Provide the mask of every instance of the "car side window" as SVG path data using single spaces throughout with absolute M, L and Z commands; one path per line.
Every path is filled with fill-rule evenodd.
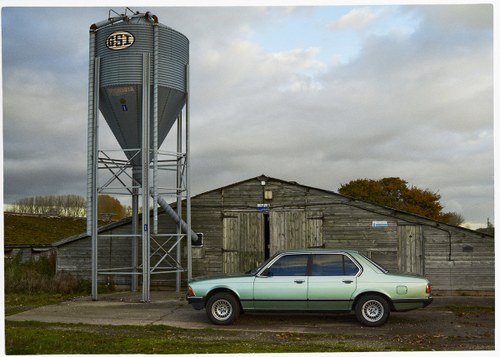
M 307 272 L 308 259 L 308 255 L 285 255 L 275 262 L 268 270 L 266 275 L 271 276 L 305 276 Z
M 311 275 L 316 276 L 353 276 L 358 273 L 359 269 L 353 261 L 346 256 L 342 254 L 318 254 L 313 256 L 312 268 Z

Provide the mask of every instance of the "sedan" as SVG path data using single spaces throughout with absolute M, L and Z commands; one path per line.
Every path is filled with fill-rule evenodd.
M 255 270 L 243 274 L 212 277 L 201 277 L 189 280 L 187 300 L 197 311 L 205 308 L 209 319 L 216 325 L 228 325 L 233 323 L 241 313 L 273 311 L 288 312 L 330 312 L 353 311 L 361 324 L 368 326 L 381 326 L 388 320 L 391 311 L 406 311 L 424 307 L 432 303 L 431 286 L 428 280 L 423 277 L 413 274 L 390 273 L 372 260 L 356 251 L 346 250 L 309 249 L 278 252 Z

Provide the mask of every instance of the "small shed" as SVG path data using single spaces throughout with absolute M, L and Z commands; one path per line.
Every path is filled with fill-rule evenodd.
M 409 213 L 347 197 L 331 191 L 273 178 L 263 175 L 193 196 L 191 200 L 193 231 L 203 233 L 203 246 L 193 248 L 193 276 L 239 272 L 251 269 L 279 250 L 312 247 L 355 249 L 370 257 L 388 269 L 417 273 L 428 277 L 436 292 L 447 294 L 477 294 L 494 293 L 495 280 L 494 261 L 494 241 L 493 236 L 460 227 L 449 225 Z M 90 239 L 86 234 L 55 243 L 58 249 L 58 268 L 87 274 L 90 270 Z M 109 256 L 108 264 L 112 266 L 117 257 L 130 255 L 130 246 L 116 239 L 103 245 L 104 252 L 99 256 Z M 115 232 L 129 231 L 131 224 L 129 219 L 105 229 Z M 175 227 L 166 214 L 161 214 L 159 223 L 166 230 Z
M 32 259 L 37 260 L 41 257 L 48 257 L 52 254 L 55 254 L 55 250 L 53 246 L 49 244 L 4 244 L 4 259 L 19 259 L 20 263 L 24 263 Z

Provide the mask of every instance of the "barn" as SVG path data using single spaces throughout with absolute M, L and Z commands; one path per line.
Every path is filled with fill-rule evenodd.
M 494 240 L 493 236 L 460 227 L 449 225 L 409 213 L 347 197 L 331 191 L 261 175 L 191 197 L 192 226 L 194 231 L 203 233 L 203 245 L 192 248 L 193 276 L 239 272 L 249 270 L 279 250 L 312 247 L 356 249 L 375 260 L 388 269 L 417 273 L 425 276 L 432 282 L 435 292 L 443 294 L 494 294 L 495 281 L 494 270 Z M 84 277 L 90 277 L 90 238 L 84 234 L 56 242 L 58 269 L 73 272 Z M 100 263 L 112 267 L 122 264 L 121 260 L 130 261 L 130 243 L 119 238 L 112 238 L 112 234 L 120 235 L 131 230 L 131 220 L 125 220 L 100 229 L 108 237 L 105 243 L 100 245 L 100 256 L 105 257 Z M 173 230 L 174 225 L 166 214 L 161 214 L 159 221 L 161 227 L 166 230 Z M 152 284 L 161 285 L 167 283 L 165 278 L 153 277 Z M 126 275 L 120 282 L 127 283 Z

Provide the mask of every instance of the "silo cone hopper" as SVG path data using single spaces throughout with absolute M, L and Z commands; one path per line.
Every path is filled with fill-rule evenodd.
M 149 99 L 149 112 L 152 119 L 154 111 L 154 85 L 157 84 L 158 132 L 158 150 L 185 104 L 187 91 L 186 68 L 189 62 L 189 40 L 182 34 L 168 27 L 158 23 L 156 16 L 147 13 L 134 15 L 130 17 L 122 16 L 115 22 L 111 19 L 107 21 L 106 25 L 96 31 L 96 56 L 100 57 L 99 108 L 115 137 L 134 168 L 134 172 L 140 172 L 142 157 L 134 150 L 142 147 L 143 90 L 145 88 L 144 69 L 148 65 L 150 76 L 148 81 Z M 134 174 L 134 179 L 140 184 L 141 180 L 140 174 Z M 149 63 L 145 63 L 144 54 L 150 54 Z M 150 132 L 153 133 L 154 120 L 150 120 Z M 153 138 L 151 134 L 150 149 L 153 149 Z M 156 39 L 153 31 L 157 30 Z
M 142 134 L 142 106 L 141 102 L 142 94 L 142 85 L 136 84 L 130 84 L 126 86 L 111 86 L 100 88 L 100 103 L 99 108 L 109 126 L 128 159 L 134 168 L 134 173 L 140 172 L 141 162 L 142 159 L 135 149 L 141 148 Z M 159 88 L 158 143 L 157 150 L 161 145 L 166 137 L 185 103 L 185 94 L 172 88 L 164 88 Z M 140 183 L 142 179 L 140 175 L 134 175 L 134 179 Z M 150 149 L 153 149 L 153 137 L 150 140 Z M 150 132 L 153 133 L 153 122 L 150 123 Z

